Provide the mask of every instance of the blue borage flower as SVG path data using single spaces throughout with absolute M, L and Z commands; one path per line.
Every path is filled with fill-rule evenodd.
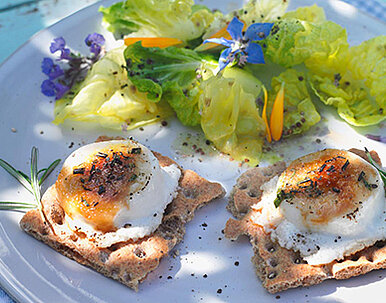
M 85 40 L 86 45 L 90 47 L 90 51 L 95 54 L 95 56 L 99 55 L 101 51 L 101 46 L 104 45 L 105 41 L 104 37 L 101 34 L 95 33 L 88 35 Z
M 240 21 L 237 17 L 234 17 L 229 24 L 227 28 L 228 33 L 232 36 L 232 41 L 225 38 L 213 38 L 204 40 L 204 44 L 209 42 L 223 45 L 227 47 L 221 54 L 219 60 L 219 71 L 223 70 L 227 65 L 237 60 L 239 65 L 243 65 L 246 63 L 258 64 L 259 63 L 265 64 L 262 47 L 253 41 L 259 41 L 265 39 L 269 34 L 274 23 L 255 23 L 249 26 L 245 32 L 243 32 L 244 23 Z
M 74 84 L 83 80 L 91 66 L 104 55 L 104 51 L 103 47 L 105 40 L 102 34 L 94 33 L 88 35 L 85 40 L 86 45 L 88 46 L 92 55 L 88 57 L 73 53 L 69 48 L 66 48 L 66 43 L 63 37 L 59 37 L 54 39 L 49 48 L 51 53 L 54 54 L 60 51 L 60 57 L 55 61 L 60 61 L 68 67 L 64 70 L 50 58 L 44 58 L 41 67 L 43 73 L 48 76 L 48 79 L 44 80 L 41 85 L 41 92 L 45 95 L 51 97 L 55 96 L 56 101 L 61 98 L 72 88 Z

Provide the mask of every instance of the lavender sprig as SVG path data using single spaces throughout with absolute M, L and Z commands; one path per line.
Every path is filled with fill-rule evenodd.
M 48 79 L 44 80 L 41 85 L 41 92 L 45 95 L 51 97 L 55 96 L 56 100 L 60 99 L 77 83 L 83 81 L 87 73 L 94 63 L 98 61 L 105 53 L 104 48 L 105 40 L 102 34 L 94 33 L 88 35 L 85 40 L 85 44 L 89 47 L 91 54 L 90 56 L 82 56 L 80 53 L 76 54 L 66 47 L 66 43 L 63 37 L 59 37 L 54 39 L 49 48 L 51 53 L 54 54 L 60 51 L 60 57 L 56 60 L 62 63 L 63 69 L 60 65 L 56 63 L 50 58 L 44 58 L 41 66 L 42 72 L 48 76 Z

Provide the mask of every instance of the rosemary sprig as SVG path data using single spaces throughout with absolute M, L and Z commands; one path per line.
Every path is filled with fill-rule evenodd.
M 370 153 L 366 147 L 365 148 L 365 152 L 371 164 L 376 168 L 380 175 L 384 185 L 385 188 L 386 186 L 386 173 L 383 169 L 383 168 L 378 165 L 372 157 Z
M 60 159 L 55 160 L 48 168 L 37 170 L 38 154 L 38 149 L 34 146 L 31 151 L 31 160 L 30 177 L 26 174 L 21 171 L 16 169 L 6 161 L 0 159 L 0 166 L 4 169 L 21 184 L 34 196 L 34 203 L 19 202 L 7 201 L 0 201 L 0 210 L 20 210 L 39 209 L 44 219 L 46 219 L 44 214 L 42 210 L 41 197 L 41 185 L 48 177 L 61 161 Z M 39 179 L 39 177 L 42 173 L 42 175 Z
M 0 209 L 3 210 L 14 210 L 31 209 L 36 208 L 36 204 L 20 202 L 14 202 L 0 201 Z

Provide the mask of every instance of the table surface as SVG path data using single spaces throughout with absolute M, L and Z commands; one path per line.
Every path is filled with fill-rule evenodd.
M 0 64 L 32 36 L 37 32 L 42 29 L 79 10 L 101 0 L 0 0 Z M 386 0 L 343 0 L 351 4 L 373 16 L 386 22 Z M 0 287 L 0 303 L 10 303 L 14 302 Z

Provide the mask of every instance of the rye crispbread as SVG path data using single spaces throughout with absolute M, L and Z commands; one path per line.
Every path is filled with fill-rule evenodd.
M 185 233 L 185 224 L 193 218 L 195 210 L 201 207 L 215 199 L 223 196 L 225 192 L 221 185 L 217 183 L 212 183 L 190 170 L 182 170 L 177 197 L 170 203 L 165 211 L 162 223 L 154 233 L 140 240 L 117 243 L 108 248 L 100 248 L 88 239 L 81 233 L 74 233 L 65 223 L 66 217 L 63 210 L 56 200 L 56 194 L 55 185 L 49 188 L 42 199 L 45 215 L 49 223 L 45 225 L 39 210 L 32 210 L 26 213 L 20 222 L 21 229 L 68 257 L 132 288 L 138 291 L 138 284 L 145 279 L 150 272 L 157 268 L 161 259 L 165 256 L 182 240 Z M 161 166 L 167 166 L 175 163 L 171 159 L 154 152 L 159 161 Z
M 265 168 L 253 168 L 241 175 L 233 189 L 227 208 L 238 220 L 230 219 L 226 222 L 225 236 L 230 239 L 235 240 L 242 235 L 247 235 L 253 247 L 254 255 L 252 259 L 257 274 L 261 280 L 263 285 L 270 293 L 274 293 L 299 286 L 307 286 L 317 284 L 327 279 L 346 279 L 354 276 L 361 275 L 376 269 L 386 268 L 386 241 L 378 241 L 372 246 L 364 249 L 342 260 L 323 265 L 315 266 L 307 264 L 297 252 L 280 247 L 277 243 L 273 242 L 269 234 L 265 233 L 263 228 L 253 223 L 250 218 L 252 214 L 251 205 L 259 202 L 262 193 L 260 186 L 275 176 L 281 174 L 286 168 L 284 161 Z M 367 160 L 365 152 L 355 149 L 349 150 Z M 376 152 L 371 151 L 371 155 L 376 162 L 381 165 L 380 159 Z

